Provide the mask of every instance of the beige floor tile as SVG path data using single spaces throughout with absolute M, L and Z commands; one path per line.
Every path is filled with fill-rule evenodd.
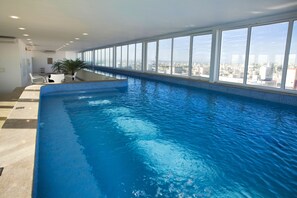
M 2 127 L 5 121 L 6 120 L 0 120 L 0 131 Z
M 0 106 L 14 106 L 16 102 L 17 101 L 0 101 Z
M 31 197 L 32 184 L 33 180 L 33 172 L 35 151 L 36 129 L 0 129 L 0 166 L 4 168 L 0 180 L 0 197 Z
M 0 108 L 0 117 L 8 117 L 12 110 L 12 108 Z
M 38 102 L 17 102 L 17 103 L 14 108 L 14 109 L 9 116 L 10 119 L 37 119 L 38 115 Z
M 32 91 L 32 89 L 36 90 L 36 89 L 40 90 L 41 87 L 45 85 L 31 85 L 27 87 L 26 86 L 25 91 L 27 89 L 31 89 Z
M 33 91 L 24 91 L 20 97 L 20 99 L 39 99 L 39 92 L 35 91 L 37 92 Z

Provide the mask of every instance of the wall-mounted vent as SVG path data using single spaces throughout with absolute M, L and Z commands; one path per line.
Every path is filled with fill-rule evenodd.
M 54 50 L 45 50 L 42 52 L 47 53 L 56 53 L 56 51 Z
M 5 36 L 1 36 L 0 34 L 0 43 L 16 43 L 16 38 L 15 37 Z

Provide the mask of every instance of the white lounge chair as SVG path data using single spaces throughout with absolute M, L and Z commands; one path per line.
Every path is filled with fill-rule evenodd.
M 63 83 L 65 78 L 65 75 L 63 74 L 50 74 L 50 78 L 49 79 L 54 81 L 56 83 Z
M 72 77 L 72 80 L 75 80 L 77 75 L 77 73 L 76 71 Z
M 35 75 L 33 77 L 32 73 L 29 73 L 29 74 L 31 81 L 32 84 L 39 83 L 45 83 L 46 81 L 46 80 L 43 76 Z
M 77 72 L 75 72 L 74 75 L 68 75 L 70 74 L 66 75 L 67 82 L 75 81 L 76 80 Z

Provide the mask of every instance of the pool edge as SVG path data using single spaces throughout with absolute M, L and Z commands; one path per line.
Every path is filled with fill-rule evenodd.
M 38 147 L 39 127 L 38 123 L 40 114 L 40 104 L 42 96 L 48 93 L 52 93 L 62 91 L 77 91 L 81 90 L 86 91 L 95 90 L 104 90 L 104 88 L 123 88 L 128 86 L 127 79 L 117 79 L 115 80 L 109 80 L 86 82 L 58 84 L 31 85 L 26 87 L 15 105 L 0 131 L 0 151 L 3 155 L 1 158 L 1 166 L 5 167 L 0 178 L 0 194 L 5 197 L 36 197 L 37 193 L 37 189 L 35 187 L 38 181 L 37 176 L 38 165 L 36 163 L 38 159 Z

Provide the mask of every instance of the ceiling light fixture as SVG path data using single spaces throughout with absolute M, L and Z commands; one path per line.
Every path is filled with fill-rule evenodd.
M 30 41 L 32 39 L 29 38 L 26 40 Z
M 81 38 L 75 38 L 75 40 L 79 40 Z
M 88 34 L 89 33 L 84 33 L 81 35 L 87 36 Z
M 19 17 L 17 16 L 12 15 L 11 17 L 10 15 L 10 18 L 15 19 L 19 19 Z
M 17 29 L 21 30 L 25 30 L 25 28 L 23 27 L 21 27 Z
M 66 45 L 69 45 L 69 43 L 66 43 Z
M 252 14 L 262 14 L 264 12 L 258 11 L 251 11 Z
M 23 34 L 23 36 L 28 37 L 30 35 L 26 34 Z
M 70 43 L 73 43 L 73 41 L 70 41 Z

